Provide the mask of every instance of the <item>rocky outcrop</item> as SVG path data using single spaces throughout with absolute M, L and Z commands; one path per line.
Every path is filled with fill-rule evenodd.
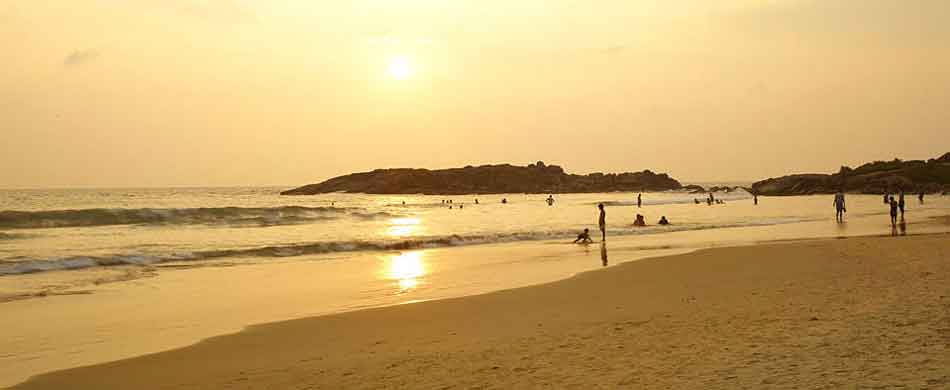
M 681 184 L 665 174 L 657 174 L 647 170 L 631 173 L 610 174 L 596 173 L 585 175 L 568 174 L 560 167 L 539 162 L 525 167 L 507 164 L 434 170 L 420 169 L 379 169 L 369 172 L 356 173 L 330 179 L 321 183 L 312 184 L 282 192 L 281 195 L 307 195 L 337 192 L 380 194 L 479 194 L 502 193 L 580 193 L 626 191 L 661 191 L 681 188 Z
M 840 189 L 847 192 L 873 194 L 893 193 L 897 191 L 939 193 L 950 190 L 950 152 L 936 159 L 907 161 L 897 159 L 887 162 L 879 161 L 865 164 L 855 169 L 843 167 L 836 174 L 799 174 L 767 179 L 752 184 L 752 192 L 762 195 L 798 195 L 835 193 Z

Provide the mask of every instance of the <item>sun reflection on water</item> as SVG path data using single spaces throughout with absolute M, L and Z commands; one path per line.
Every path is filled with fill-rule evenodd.
M 400 290 L 404 292 L 416 288 L 419 284 L 419 279 L 427 274 L 427 267 L 424 260 L 424 251 L 415 251 L 413 252 L 406 252 L 391 256 L 389 260 L 388 278 L 397 281 Z
M 403 237 L 412 235 L 418 231 L 421 221 L 419 218 L 394 218 L 389 221 L 390 225 L 387 229 L 387 234 L 391 237 Z

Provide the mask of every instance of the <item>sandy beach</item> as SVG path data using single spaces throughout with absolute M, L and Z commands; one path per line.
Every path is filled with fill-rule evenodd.
M 14 389 L 260 389 L 417 388 L 428 389 L 479 388 L 861 388 L 945 388 L 950 385 L 950 311 L 950 237 L 946 233 L 918 236 L 829 239 L 703 250 L 688 254 L 636 261 L 552 283 L 461 298 L 401 305 L 255 326 L 236 334 L 212 338 L 182 349 L 38 376 Z

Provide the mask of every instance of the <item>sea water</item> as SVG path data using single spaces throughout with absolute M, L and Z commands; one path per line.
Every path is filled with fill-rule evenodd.
M 598 203 L 606 205 L 609 236 L 648 235 L 688 230 L 714 230 L 748 226 L 761 226 L 833 219 L 832 196 L 760 197 L 758 206 L 744 190 L 713 194 L 726 203 L 708 205 L 705 194 L 678 192 L 642 193 L 642 205 L 637 206 L 637 193 L 556 194 L 552 206 L 545 201 L 549 194 L 512 194 L 456 196 L 333 194 L 310 196 L 279 196 L 280 188 L 167 188 L 157 189 L 0 190 L 0 277 L 97 267 L 144 266 L 185 262 L 192 266 L 230 262 L 264 262 L 323 254 L 352 255 L 367 251 L 406 250 L 538 240 L 570 240 L 586 227 L 597 238 Z M 877 195 L 850 195 L 848 199 L 849 217 L 880 215 L 885 223 L 887 208 Z M 921 205 L 914 196 L 907 196 L 908 212 L 948 210 L 947 197 L 931 196 Z M 632 226 L 637 213 L 645 215 L 648 227 Z M 664 215 L 672 224 L 662 227 L 655 222 Z

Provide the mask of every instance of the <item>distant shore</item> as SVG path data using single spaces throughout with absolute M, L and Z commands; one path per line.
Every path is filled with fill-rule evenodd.
M 950 316 L 950 237 L 946 233 L 920 236 L 829 239 L 703 250 L 688 254 L 633 262 L 553 283 L 455 299 L 418 303 L 261 325 L 233 335 L 218 337 L 178 350 L 39 376 L 13 389 L 304 388 L 520 388 L 543 387 L 574 388 L 791 388 L 904 386 L 914 388 L 950 386 L 950 355 L 945 347 Z

